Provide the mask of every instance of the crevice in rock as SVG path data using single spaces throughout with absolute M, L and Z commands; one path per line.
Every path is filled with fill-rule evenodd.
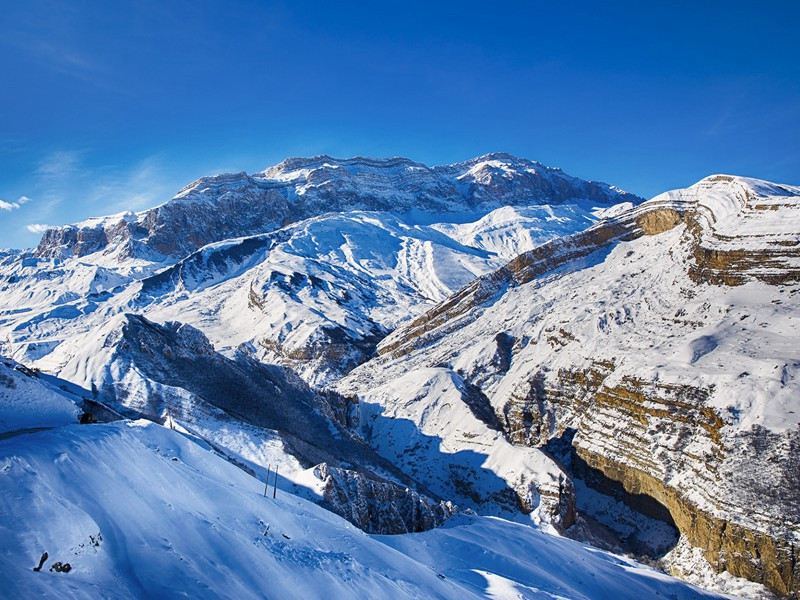
M 677 545 L 680 535 L 677 525 L 668 508 L 656 499 L 646 494 L 633 494 L 625 490 L 622 483 L 608 477 L 600 470 L 589 465 L 575 450 L 573 443 L 577 430 L 569 427 L 561 436 L 552 438 L 541 449 L 550 455 L 572 478 L 575 484 L 576 507 L 580 515 L 576 526 L 567 531 L 568 535 L 608 550 L 631 554 L 642 560 L 649 562 L 662 557 Z

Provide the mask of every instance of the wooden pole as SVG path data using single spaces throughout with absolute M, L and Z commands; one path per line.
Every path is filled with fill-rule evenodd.
M 265 481 L 265 486 L 264 497 L 268 496 L 267 495 L 268 488 L 268 484 L 270 473 L 270 465 L 268 465 L 266 478 Z
M 274 480 L 273 497 L 275 500 L 276 496 L 277 489 L 278 471 L 278 466 L 276 465 L 275 477 Z

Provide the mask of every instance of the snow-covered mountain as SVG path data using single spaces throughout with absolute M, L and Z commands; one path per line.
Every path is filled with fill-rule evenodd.
M 57 373 L 77 350 L 68 342 L 122 312 L 135 312 L 162 323 L 171 320 L 187 322 L 203 330 L 218 349 L 232 351 L 242 345 L 261 361 L 289 365 L 314 385 L 327 383 L 371 356 L 378 341 L 402 321 L 420 313 L 475 278 L 504 264 L 507 260 L 552 238 L 583 229 L 620 207 L 637 198 L 606 185 L 581 181 L 533 162 L 502 155 L 491 155 L 456 165 L 430 168 L 404 159 L 291 159 L 256 176 L 222 176 L 200 180 L 161 207 L 136 215 L 95 219 L 80 225 L 47 231 L 36 252 L 0 257 L 0 301 L 11 309 L 0 311 L 0 335 L 6 355 Z M 280 218 L 258 220 L 259 211 L 282 211 Z M 128 227 L 150 227 L 148 235 L 130 236 Z
M 781 595 L 798 593 L 800 574 L 796 553 L 800 536 L 800 390 L 798 375 L 800 368 L 800 188 L 736 177 L 712 176 L 687 189 L 670 192 L 576 234 L 549 242 L 517 257 L 501 269 L 481 277 L 423 315 L 397 329 L 379 344 L 379 357 L 354 370 L 336 388 L 358 399 L 366 409 L 412 420 L 421 432 L 433 428 L 454 452 L 471 445 L 469 439 L 456 444 L 463 429 L 457 419 L 440 416 L 462 412 L 473 403 L 462 390 L 477 389 L 485 437 L 499 430 L 516 445 L 548 449 L 575 477 L 578 510 L 593 516 L 593 489 L 625 500 L 640 511 L 674 525 L 682 535 L 677 548 L 661 560 L 667 566 L 690 577 L 693 568 L 686 565 L 689 547 L 697 547 L 712 568 L 762 583 Z M 374 447 L 393 457 L 380 438 Z
M 278 229 L 289 224 L 331 212 L 368 211 L 388 211 L 400 214 L 419 211 L 430 214 L 485 213 L 503 206 L 555 205 L 587 200 L 600 206 L 641 199 L 606 184 L 581 180 L 535 162 L 498 153 L 447 166 L 431 167 L 402 158 L 380 159 L 361 158 L 337 159 L 327 156 L 288 159 L 276 166 L 255 174 L 237 173 L 203 178 L 185 188 L 169 202 L 141 213 L 128 213 L 90 220 L 74 225 L 50 228 L 44 234 L 36 252 L 39 257 L 80 257 L 100 252 L 117 258 L 128 257 L 147 259 L 180 258 L 209 243 Z
M 74 535 L 114 532 L 116 543 L 85 571 L 101 592 L 115 581 L 134 596 L 158 593 L 138 576 L 163 551 L 194 574 L 175 578 L 220 593 L 218 570 L 234 569 L 205 541 L 176 524 L 152 554 L 133 550 L 127 542 L 142 522 L 93 498 L 91 491 L 74 490 L 43 466 L 49 452 L 63 453 L 85 470 L 94 447 L 109 456 L 98 465 L 110 486 L 142 485 L 148 468 L 164 479 L 176 478 L 189 498 L 180 508 L 223 530 L 231 545 L 223 554 L 251 562 L 272 551 L 274 566 L 303 578 L 323 564 L 352 583 L 353 595 L 448 597 L 453 594 L 592 597 L 697 593 L 660 575 L 658 584 L 642 583 L 641 568 L 541 531 L 569 536 L 642 559 L 717 590 L 766 598 L 762 583 L 781 595 L 797 593 L 799 405 L 795 374 L 800 256 L 800 188 L 720 175 L 645 202 L 612 186 L 580 180 L 532 161 L 497 153 L 450 166 L 430 167 L 404 159 L 290 159 L 263 172 L 202 178 L 159 207 L 48 230 L 36 250 L 0 252 L 0 354 L 8 356 L 0 383 L 6 430 L 59 426 L 30 438 L 10 434 L 8 451 L 43 476 L 19 473 L 35 498 L 47 485 L 85 527 Z M 285 502 L 269 505 L 296 533 L 308 517 L 300 548 L 247 529 L 263 500 L 250 497 L 276 465 Z M 161 488 L 140 507 L 155 520 L 163 516 L 154 506 L 178 506 L 172 493 Z M 146 419 L 177 431 L 138 422 L 60 427 L 80 414 L 87 420 Z M 447 566 L 441 577 L 415 579 L 421 555 Z M 146 465 L 127 479 L 105 473 L 117 458 Z M 488 554 L 477 546 L 493 536 L 519 536 Z M 249 566 L 241 571 L 248 593 L 265 593 Z M 400 538 L 358 537 L 340 517 L 370 533 L 404 533 Z M 35 423 L 43 402 L 60 406 L 46 426 Z M 18 552 L 22 533 L 11 528 L 3 552 Z M 564 582 L 561 560 L 588 569 Z M 212 501 L 203 488 L 214 478 L 226 501 Z M 40 535 L 73 540 L 62 523 Z M 88 544 L 77 537 L 67 550 L 80 557 Z M 197 540 L 198 560 L 176 540 Z M 540 565 L 512 563 L 514 556 L 536 556 Z M 317 534 L 338 538 L 318 553 Z M 212 518 L 224 505 L 244 507 Z M 394 578 L 394 567 L 415 575 Z

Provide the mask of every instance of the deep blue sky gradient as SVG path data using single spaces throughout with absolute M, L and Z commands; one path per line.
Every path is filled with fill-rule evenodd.
M 0 212 L 0 247 L 34 246 L 39 237 L 27 225 L 68 223 L 91 216 L 147 207 L 166 201 L 184 185 L 201 176 L 224 171 L 256 171 L 298 154 L 405 156 L 430 164 L 448 163 L 493 151 L 505 151 L 556 166 L 579 177 L 603 180 L 647 197 L 720 171 L 800 184 L 800 2 L 348 2 L 164 1 L 108 2 L 28 0 L 3 3 L 0 27 L 0 200 L 20 206 Z

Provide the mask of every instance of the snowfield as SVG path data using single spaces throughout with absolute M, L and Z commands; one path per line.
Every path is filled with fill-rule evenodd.
M 121 311 L 137 312 L 159 322 L 174 320 L 191 323 L 205 332 L 219 349 L 234 348 L 246 343 L 263 362 L 289 364 L 312 383 L 323 384 L 367 358 L 378 340 L 402 322 L 444 299 L 476 277 L 496 269 L 513 256 L 560 235 L 580 230 L 597 221 L 595 206 L 587 204 L 498 209 L 476 221 L 420 224 L 437 216 L 419 214 L 402 217 L 383 212 L 353 212 L 314 217 L 271 234 L 212 243 L 169 268 L 155 262 L 144 268 L 138 259 L 121 259 L 116 267 L 109 266 L 108 256 L 102 252 L 65 260 L 33 257 L 0 259 L 0 295 L 11 310 L 0 310 L 0 332 L 7 355 L 57 373 L 71 357 L 70 339 L 94 329 Z M 451 218 L 475 218 L 459 213 Z M 332 353 L 332 344 L 342 348 Z
M 81 412 L 73 401 L 64 395 L 63 391 L 54 390 L 28 375 L 29 371 L 14 361 L 0 358 L 0 436 L 17 431 L 35 428 L 46 428 L 69 424 L 77 423 Z
M 716 596 L 625 559 L 499 519 L 465 515 L 453 518 L 446 527 L 423 534 L 371 537 L 318 506 L 279 490 L 277 499 L 263 496 L 263 484 L 221 458 L 194 438 L 145 421 L 124 421 L 106 425 L 70 426 L 0 440 L 0 575 L 5 597 L 120 598 L 188 597 L 197 598 L 524 598 L 711 598 Z M 72 566 L 68 574 L 48 571 L 55 560 Z M 41 573 L 32 570 L 45 550 L 49 556 Z

